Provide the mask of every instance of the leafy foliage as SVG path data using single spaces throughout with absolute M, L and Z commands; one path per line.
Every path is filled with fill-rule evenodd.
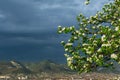
M 87 6 L 90 2 L 90 0 L 86 0 L 85 3 Z
M 72 34 L 71 35 L 67 42 L 63 41 L 61 41 L 61 45 L 62 44 L 64 48 L 66 53 L 65 55 L 67 59 L 67 63 L 68 65 L 71 69 L 79 71 L 80 73 L 83 72 L 87 72 L 95 70 L 99 67 L 112 67 L 114 61 L 120 63 L 120 0 L 114 0 L 114 2 L 106 4 L 102 9 L 102 11 L 98 11 L 95 16 L 90 16 L 89 18 L 81 14 L 78 17 L 77 15 L 77 20 L 79 24 L 79 27 L 77 28 L 73 26 L 69 27 L 63 27 L 59 26 L 58 29 L 58 33 Z M 89 0 L 86 1 L 88 1 L 87 4 L 89 3 Z

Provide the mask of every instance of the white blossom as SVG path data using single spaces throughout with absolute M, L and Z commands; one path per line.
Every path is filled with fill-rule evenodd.
M 107 47 L 112 45 L 108 43 L 109 44 L 104 44 L 100 45 L 103 47 L 103 46 Z
M 88 30 L 86 27 L 85 30 Z
M 94 34 L 95 37 L 97 34 Z
M 103 35 L 101 38 L 102 41 L 105 41 L 106 39 L 105 40 L 106 36 L 107 35 Z
M 120 21 L 120 19 L 117 20 Z
M 97 28 L 100 28 L 101 25 L 98 25 Z
M 62 33 L 62 31 L 58 31 L 58 33 Z
M 65 28 L 66 27 L 62 28 L 62 31 L 66 30 L 65 29 Z
M 93 43 L 97 43 L 96 39 L 95 41 L 94 39 Z
M 69 55 L 68 54 L 64 54 L 65 57 L 69 57 Z
M 74 39 L 78 39 L 75 35 Z
M 84 29 L 80 28 L 81 31 Z
M 72 57 L 68 57 L 67 60 L 68 61 L 72 61 L 74 59 Z
M 80 33 L 77 29 L 76 32 L 77 33 L 79 34 Z
M 66 46 L 72 46 L 74 44 L 72 43 L 67 43 Z
M 67 59 L 67 63 L 69 67 L 72 63 L 73 61 L 73 58 L 72 57 L 68 57 Z
M 119 46 L 120 45 L 116 45 L 117 49 Z
M 92 58 L 90 57 L 86 59 L 88 60 L 87 61 L 91 62 L 92 64 Z
M 103 55 L 99 55 L 99 58 L 103 58 Z
M 85 46 L 90 45 L 85 43 L 81 45 Z
M 118 31 L 119 29 L 119 27 L 115 27 L 115 31 Z
M 87 50 L 87 48 L 82 48 L 85 50 Z
M 111 31 L 110 27 L 108 30 L 109 31 Z
M 69 38 L 68 42 L 72 41 L 70 40 Z
M 70 27 L 70 30 L 74 29 L 72 28 L 74 27 Z
M 66 48 L 65 51 L 68 51 L 68 48 Z
M 60 24 L 58 27 L 59 28 L 61 28 Z
M 112 35 L 112 38 L 116 37 L 114 36 L 116 35 Z
M 117 59 L 117 55 L 115 54 L 111 54 L 111 58 L 116 59 Z
M 85 33 L 81 34 L 84 36 L 85 36 Z
M 64 43 L 64 41 L 61 41 L 61 43 Z
M 94 29 L 95 29 L 95 26 L 91 27 Z
M 102 50 L 100 47 L 97 51 L 97 52 L 101 52 Z
M 86 53 L 91 54 L 93 52 L 91 51 L 90 51 L 87 49 Z

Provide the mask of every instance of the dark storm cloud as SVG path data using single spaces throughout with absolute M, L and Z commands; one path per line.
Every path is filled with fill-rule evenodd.
M 61 46 L 59 44 L 60 39 L 57 35 L 53 35 L 56 33 L 47 32 L 49 33 L 16 33 L 18 34 L 14 33 L 1 32 L 0 35 L 1 33 L 0 37 L 1 35 L 0 44 L 0 55 L 1 59 L 10 59 L 14 58 L 12 59 L 23 60 L 30 60 L 30 61 L 34 59 L 34 60 L 38 60 L 51 59 L 56 60 L 61 58 L 62 59 L 64 58 L 62 53 L 64 52 L 60 49 Z M 56 56 L 60 56 L 58 58 L 54 57 Z M 60 61 L 59 59 L 58 61 Z M 43 36 L 44 35 L 46 36 Z
M 67 37 L 65 37 L 56 33 L 58 24 L 59 25 L 66 26 L 76 25 L 77 24 L 76 19 L 76 15 L 77 15 L 81 12 L 88 16 L 91 15 L 95 14 L 96 11 L 101 9 L 100 8 L 105 2 L 105 0 L 101 0 L 95 3 L 95 0 L 90 3 L 93 3 L 87 6 L 84 5 L 84 0 L 0 0 L 0 59 L 8 59 L 27 60 L 35 60 L 52 59 L 61 63 L 64 58 L 63 55 L 64 51 L 62 47 L 59 43 L 62 40 L 66 38 L 67 40 Z

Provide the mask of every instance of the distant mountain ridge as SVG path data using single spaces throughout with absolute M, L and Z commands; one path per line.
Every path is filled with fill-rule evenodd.
M 10 62 L 14 67 L 19 68 L 25 68 L 25 66 L 19 62 L 17 61 L 10 61 Z
M 42 73 L 40 72 L 45 72 L 50 73 L 48 72 L 58 73 L 71 72 L 71 71 L 67 66 L 63 64 L 59 64 L 54 62 L 50 60 L 46 60 L 44 61 L 43 61 L 35 63 L 26 64 L 26 66 L 29 66 L 29 69 L 35 72 Z
M 0 74 L 16 74 L 21 73 L 26 74 L 39 73 L 44 72 L 49 73 L 53 72 L 54 73 L 65 73 L 72 72 L 66 65 L 62 64 L 58 64 L 50 60 L 44 60 L 46 61 L 36 62 L 38 63 L 33 62 L 29 63 L 22 63 L 18 61 L 16 61 L 2 62 L 1 60 L 0 65 Z
M 22 63 L 18 61 L 8 61 L 10 62 L 4 61 L 0 61 L 0 75 L 3 74 L 20 74 L 18 73 L 27 74 L 42 73 L 42 72 L 51 73 L 76 73 L 76 72 L 71 70 L 66 66 L 68 65 L 63 64 L 59 64 L 54 62 L 50 60 L 44 60 L 46 61 L 36 62 L 24 62 Z M 116 62 L 114 65 L 115 69 L 101 68 L 99 68 L 98 72 L 109 73 L 120 73 L 120 64 L 119 66 Z
M 9 62 L 0 62 L 0 73 L 3 74 L 8 74 L 12 73 L 13 74 L 20 73 L 24 73 L 27 74 L 32 72 L 23 65 L 21 65 L 23 64 L 17 61 L 11 61 Z
M 15 73 L 20 73 L 29 74 L 33 72 L 29 69 L 27 68 L 25 68 L 27 67 L 20 62 L 16 61 L 10 61 L 11 64 L 16 68 L 18 68 L 14 71 L 12 72 Z

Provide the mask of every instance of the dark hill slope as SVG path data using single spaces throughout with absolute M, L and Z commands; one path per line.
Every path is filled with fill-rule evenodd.
M 71 72 L 70 69 L 63 64 L 58 64 L 54 62 L 49 60 L 46 60 L 41 62 L 35 63 L 30 63 L 25 65 L 28 66 L 31 71 L 32 69 L 32 71 L 40 73 L 43 72 L 52 73 L 50 72 L 56 73 L 60 73 Z
M 10 73 L 14 74 L 21 73 L 28 74 L 32 72 L 19 62 L 15 61 L 11 61 L 9 62 L 0 62 L 0 73 L 3 74 L 12 74 Z

